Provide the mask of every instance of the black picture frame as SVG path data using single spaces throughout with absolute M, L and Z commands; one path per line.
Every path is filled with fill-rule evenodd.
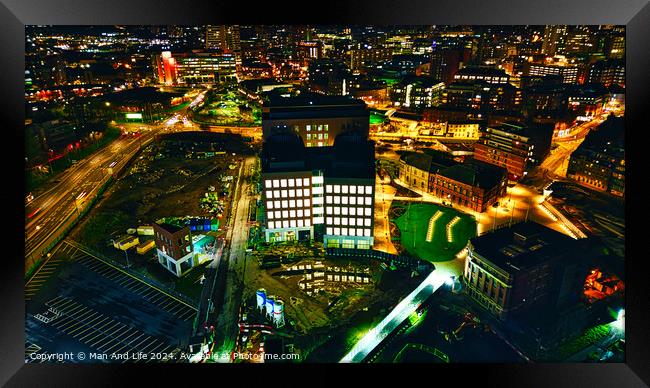
M 650 97 L 648 71 L 650 67 L 650 3 L 646 0 L 615 2 L 611 0 L 573 0 L 522 1 L 496 0 L 392 1 L 308 2 L 288 1 L 263 3 L 211 1 L 202 2 L 134 0 L 91 1 L 87 0 L 0 0 L 0 68 L 3 134 L 3 171 L 12 173 L 0 195 L 13 217 L 5 222 L 4 245 L 12 248 L 2 256 L 0 290 L 0 361 L 0 383 L 10 386 L 31 386 L 122 385 L 118 380 L 135 383 L 134 376 L 145 373 L 148 385 L 167 383 L 178 377 L 187 384 L 203 384 L 193 381 L 198 374 L 230 384 L 236 381 L 218 377 L 227 373 L 245 386 L 275 380 L 270 374 L 281 377 L 276 383 L 289 386 L 329 382 L 335 384 L 405 376 L 404 384 L 412 384 L 415 379 L 432 385 L 442 377 L 453 378 L 452 384 L 474 384 L 521 387 L 547 387 L 551 386 L 594 387 L 608 386 L 627 387 L 647 386 L 650 382 L 650 352 L 648 348 L 650 313 L 646 257 L 643 251 L 644 215 L 631 209 L 643 209 L 643 133 L 648 131 L 643 121 Z M 96 366 L 24 364 L 24 286 L 21 242 L 24 195 L 20 187 L 24 178 L 20 167 L 25 160 L 22 151 L 24 115 L 24 26 L 38 24 L 68 25 L 117 24 L 207 24 L 219 24 L 560 24 L 611 24 L 626 25 L 627 106 L 626 122 L 627 174 L 626 223 L 633 226 L 626 235 L 626 362 L 619 364 L 537 364 L 515 365 L 490 364 L 406 365 L 303 365 L 244 368 L 239 365 L 159 365 L 146 367 L 110 365 Z

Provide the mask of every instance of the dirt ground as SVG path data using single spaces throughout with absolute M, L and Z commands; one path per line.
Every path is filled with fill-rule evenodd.
M 115 239 L 126 234 L 128 228 L 136 228 L 141 225 L 149 225 L 164 217 L 174 217 L 197 216 L 214 217 L 219 216 L 201 207 L 200 200 L 207 193 L 217 194 L 223 205 L 221 218 L 226 217 L 230 209 L 231 187 L 237 175 L 243 155 L 228 153 L 201 158 L 178 152 L 167 152 L 168 149 L 177 150 L 176 144 L 161 141 L 153 144 L 143 150 L 104 194 L 102 198 L 94 207 L 71 234 L 71 238 L 119 262 L 126 262 L 126 255 L 112 247 L 111 239 Z M 178 279 L 160 267 L 154 257 L 156 250 L 151 250 L 143 255 L 137 254 L 134 247 L 128 253 L 129 262 L 135 269 L 171 286 L 186 289 L 201 288 L 190 286 L 195 283 L 193 272 L 201 273 L 201 268 L 189 273 L 190 280 Z M 151 239 L 151 236 L 139 236 L 141 242 Z M 229 176 L 233 177 L 232 181 L 227 180 Z M 211 185 L 215 191 L 210 190 Z

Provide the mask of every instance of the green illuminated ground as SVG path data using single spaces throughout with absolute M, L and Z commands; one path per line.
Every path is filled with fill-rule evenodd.
M 198 113 L 196 119 L 200 122 L 216 125 L 261 125 L 261 110 L 259 106 L 247 101 L 245 97 L 234 91 L 223 91 L 225 92 L 211 94 L 208 101 Z
M 476 223 L 473 217 L 447 207 L 426 203 L 411 203 L 410 207 L 404 203 L 397 203 L 392 206 L 405 208 L 406 212 L 397 218 L 391 220 L 399 228 L 401 235 L 401 243 L 404 249 L 410 254 L 432 262 L 438 262 L 452 260 L 456 254 L 466 246 L 468 240 L 476 235 Z M 434 222 L 433 236 L 431 242 L 426 242 L 426 237 L 430 219 L 438 210 L 443 214 Z M 447 242 L 446 226 L 455 216 L 460 217 L 460 221 L 456 223 L 452 229 L 452 243 Z
M 375 125 L 382 124 L 386 118 L 387 117 L 383 114 L 373 111 L 371 111 L 370 114 L 370 125 Z

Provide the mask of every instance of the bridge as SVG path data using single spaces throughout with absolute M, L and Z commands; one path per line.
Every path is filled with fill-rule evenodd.
M 424 280 L 419 286 L 406 297 L 376 326 L 366 333 L 340 361 L 342 363 L 361 362 L 381 343 L 414 312 L 443 285 L 451 281 L 451 274 L 442 270 L 433 270 Z

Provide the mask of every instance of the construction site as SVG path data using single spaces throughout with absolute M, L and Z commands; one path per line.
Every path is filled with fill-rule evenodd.
M 417 284 L 419 275 L 405 268 L 389 266 L 382 262 L 365 258 L 346 259 L 342 258 L 326 258 L 321 243 L 280 243 L 249 253 L 247 271 L 245 275 L 245 303 L 240 314 L 240 335 L 238 345 L 240 351 L 257 352 L 266 340 L 275 338 L 282 343 L 281 352 L 294 352 L 300 354 L 303 361 L 317 349 L 317 358 L 326 361 L 332 361 L 352 343 L 351 339 L 360 328 L 373 325 Z
M 155 257 L 152 223 L 164 219 L 173 219 L 189 226 L 193 235 L 204 235 L 219 239 L 224 233 L 221 226 L 231 207 L 233 187 L 240 170 L 241 160 L 253 150 L 238 136 L 208 133 L 174 133 L 160 138 L 142 151 L 125 171 L 104 194 L 98 203 L 72 234 L 71 238 L 105 256 L 172 287 L 193 297 L 199 297 L 201 288 L 198 281 L 202 274 L 201 267 L 180 279 L 176 279 L 159 266 Z

